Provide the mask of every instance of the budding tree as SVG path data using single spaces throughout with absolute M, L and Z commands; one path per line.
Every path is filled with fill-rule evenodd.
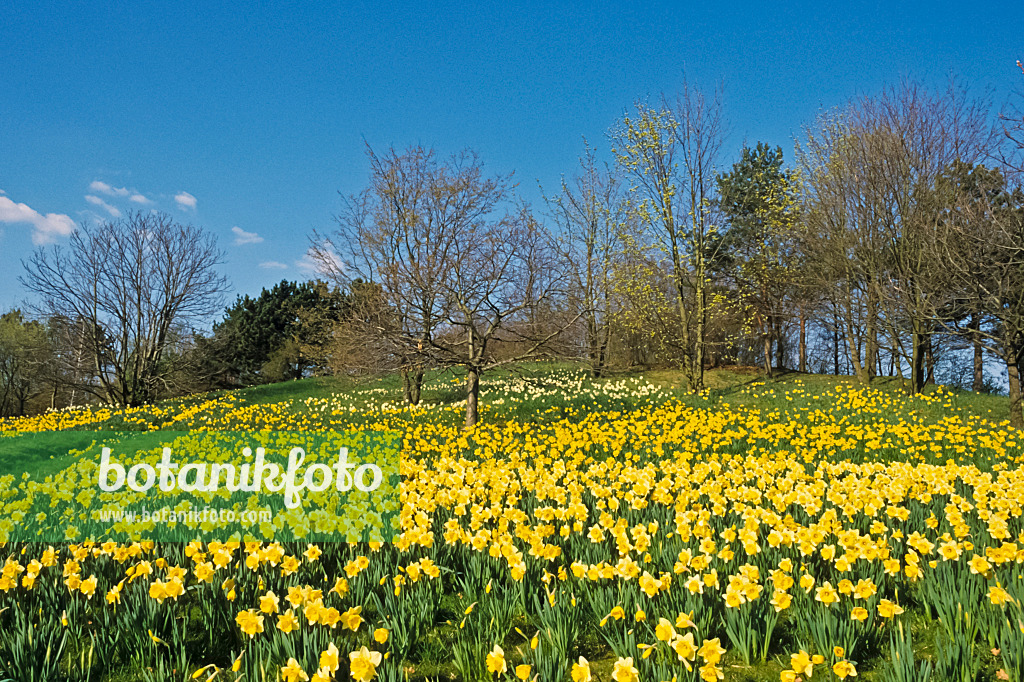
M 621 169 L 631 184 L 631 199 L 636 216 L 644 226 L 671 275 L 673 292 L 681 329 L 679 348 L 684 372 L 691 391 L 702 391 L 708 319 L 713 306 L 709 292 L 716 237 L 716 227 L 713 212 L 716 173 L 723 132 L 721 92 L 708 98 L 700 91 L 685 85 L 682 91 L 674 100 L 664 97 L 655 107 L 639 101 L 635 106 L 635 113 L 628 113 L 611 132 L 614 153 Z

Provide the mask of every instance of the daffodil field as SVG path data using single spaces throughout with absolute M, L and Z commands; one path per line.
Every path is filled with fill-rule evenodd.
M 400 531 L 392 542 L 283 542 L 258 538 L 188 543 L 110 541 L 101 530 L 63 543 L 6 542 L 0 572 L 0 680 L 273 680 L 296 681 L 440 679 L 600 682 L 835 679 L 920 680 L 1024 680 L 1024 523 L 1024 442 L 1016 430 L 963 409 L 955 392 L 941 390 L 910 399 L 894 391 L 795 380 L 691 397 L 638 378 L 592 381 L 576 371 L 560 370 L 534 376 L 484 379 L 480 426 L 464 433 L 452 378 L 438 379 L 438 397 L 409 409 L 387 385 L 280 400 L 251 400 L 238 391 L 126 410 L 85 409 L 3 421 L 4 438 L 32 432 L 91 429 L 199 431 L 387 431 L 402 434 Z M 0 478 L 0 523 L 22 523 L 26 485 L 60 488 L 93 463 L 60 460 Z M 55 494 L 53 508 L 72 503 Z

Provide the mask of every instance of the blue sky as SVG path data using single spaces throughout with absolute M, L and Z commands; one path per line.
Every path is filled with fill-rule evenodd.
M 684 77 L 703 87 L 724 82 L 729 158 L 735 157 L 744 141 L 780 144 L 791 160 L 792 140 L 817 112 L 910 75 L 938 84 L 953 71 L 979 90 L 990 86 L 997 106 L 1024 80 L 1014 61 L 1024 57 L 1024 7 L 1018 3 L 903 2 L 899 3 L 602 3 L 399 3 L 383 8 L 374 3 L 25 3 L 16 1 L 0 7 L 0 306 L 3 310 L 25 298 L 17 279 L 34 244 L 62 243 L 79 222 L 106 219 L 134 208 L 162 210 L 215 232 L 228 258 L 223 268 L 237 293 L 253 293 L 283 278 L 307 278 L 302 262 L 312 229 L 329 229 L 340 206 L 338 192 L 356 193 L 367 180 L 364 140 L 376 148 L 422 143 L 447 153 L 471 146 L 494 173 L 514 171 L 523 197 L 539 202 L 538 182 L 551 189 L 575 167 L 584 136 L 605 152 L 605 132 L 635 99 L 677 90 Z

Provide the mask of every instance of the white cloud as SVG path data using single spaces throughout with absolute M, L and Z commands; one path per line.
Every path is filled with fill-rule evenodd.
M 182 191 L 174 196 L 175 201 L 181 209 L 195 209 L 197 204 L 197 198 L 187 192 Z
M 85 197 L 86 201 L 105 210 L 113 217 L 121 217 L 121 211 L 115 207 L 109 204 L 99 197 L 92 195 L 86 195 Z
M 109 196 L 120 197 L 125 197 L 133 193 L 126 188 L 115 188 L 108 184 L 98 180 L 96 180 L 90 183 L 89 189 L 94 192 L 98 192 Z
M 235 235 L 234 244 L 238 245 L 255 244 L 263 242 L 264 238 L 257 233 L 253 232 L 248 232 L 235 225 L 231 231 Z
M 35 245 L 43 245 L 55 242 L 58 237 L 65 237 L 71 234 L 75 228 L 75 222 L 67 215 L 51 213 L 43 215 L 23 203 L 15 203 L 0 190 L 0 216 L 0 223 L 30 223 L 33 227 L 32 240 Z
M 114 187 L 109 184 L 99 180 L 95 180 L 88 185 L 90 191 L 95 194 L 100 194 L 117 198 L 126 198 L 131 202 L 142 205 L 148 205 L 154 202 L 137 190 L 124 187 Z
M 325 243 L 315 257 L 313 249 L 307 250 L 303 257 L 295 262 L 295 266 L 303 273 L 309 276 L 320 276 L 333 273 L 344 272 L 345 268 L 341 257 Z
M 265 269 L 286 269 L 289 267 L 285 264 L 277 261 L 267 261 L 259 264 L 259 267 Z

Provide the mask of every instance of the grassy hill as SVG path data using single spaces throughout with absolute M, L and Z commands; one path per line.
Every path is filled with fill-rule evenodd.
M 778 420 L 812 410 L 834 411 L 839 394 L 861 390 L 885 407 L 886 415 L 876 414 L 880 408 L 865 404 L 848 417 L 855 421 L 875 417 L 916 419 L 934 423 L 949 418 L 1004 425 L 1008 412 L 1006 397 L 929 385 L 922 396 L 910 397 L 896 379 L 880 378 L 865 389 L 852 377 L 783 372 L 770 380 L 757 368 L 726 368 L 706 372 L 707 397 L 698 398 L 687 391 L 685 378 L 679 370 L 624 371 L 602 379 L 590 379 L 580 367 L 565 363 L 531 363 L 487 374 L 482 385 L 482 422 L 487 423 L 510 421 L 542 423 L 571 415 L 575 418 L 612 405 L 580 398 L 579 387 L 600 391 L 602 387 L 628 384 L 658 388 L 660 399 L 676 399 L 688 404 L 723 410 L 757 410 Z M 0 471 L 16 476 L 26 472 L 38 478 L 57 472 L 74 460 L 66 451 L 89 445 L 88 431 L 182 430 L 204 426 L 200 420 L 181 418 L 183 414 L 215 421 L 258 407 L 270 407 L 294 415 L 319 415 L 326 400 L 335 412 L 341 408 L 357 415 L 385 410 L 400 413 L 405 421 L 460 424 L 464 374 L 454 371 L 428 373 L 418 410 L 406 410 L 402 403 L 401 377 L 396 374 L 361 378 L 319 377 L 195 395 L 128 410 L 91 409 L 72 413 L 86 417 L 62 422 L 40 418 L 12 419 L 0 423 Z M 629 410 L 647 402 L 648 395 L 625 395 L 612 402 L 617 409 Z M 524 391 L 514 403 L 494 396 L 508 389 L 511 381 Z M 567 376 L 573 376 L 575 393 L 560 393 L 559 384 Z M 127 437 L 140 444 L 154 439 L 140 435 Z
M 368 627 L 348 634 L 331 628 L 330 637 L 346 637 L 348 651 L 369 644 L 372 627 L 388 627 L 413 680 L 465 679 L 453 654 L 478 656 L 500 643 L 512 663 L 530 660 L 529 638 L 545 617 L 580 626 L 558 657 L 586 655 L 598 682 L 608 682 L 617 658 L 633 657 L 648 679 L 660 679 L 635 647 L 658 646 L 657 618 L 693 614 L 701 638 L 722 640 L 726 679 L 775 682 L 794 654 L 805 649 L 829 655 L 840 636 L 854 646 L 860 680 L 886 680 L 890 631 L 882 614 L 862 627 L 851 625 L 848 596 L 842 608 L 823 606 L 809 587 L 789 585 L 792 599 L 764 656 L 741 655 L 741 637 L 728 633 L 730 618 L 743 612 L 746 631 L 763 634 L 776 626 L 768 600 L 786 577 L 811 576 L 826 594 L 866 576 L 880 591 L 863 599 L 875 611 L 883 598 L 902 605 L 915 656 L 944 665 L 937 646 L 945 632 L 937 625 L 948 600 L 977 605 L 989 640 L 1000 637 L 999 609 L 984 590 L 999 582 L 1024 599 L 1024 585 L 1013 562 L 973 573 L 968 549 L 961 563 L 934 560 L 922 580 L 899 562 L 922 532 L 947 552 L 959 547 L 940 533 L 962 533 L 995 562 L 1005 549 L 996 515 L 948 506 L 981 496 L 995 509 L 1014 509 L 1024 453 L 1017 431 L 1005 425 L 1005 398 L 934 387 L 913 398 L 891 379 L 864 388 L 849 378 L 787 373 L 767 381 L 756 369 L 732 368 L 708 372 L 706 394 L 690 395 L 679 371 L 659 370 L 591 380 L 580 367 L 537 363 L 486 375 L 482 384 L 480 425 L 471 434 L 462 431 L 463 385 L 459 372 L 431 374 L 417 408 L 402 404 L 400 377 L 316 378 L 194 396 L 131 409 L 93 408 L 4 421 L 0 432 L 0 521 L 32 502 L 36 483 L 65 496 L 53 513 L 76 515 L 94 502 L 71 495 L 68 472 L 91 466 L 93 431 L 119 431 L 130 445 L 150 446 L 169 432 L 193 430 L 397 430 L 406 437 L 403 491 L 418 501 L 403 523 L 410 538 L 428 528 L 437 536 L 430 544 L 377 547 L 362 579 L 355 564 L 360 550 L 338 541 L 323 543 L 320 558 L 304 562 L 305 542 L 294 546 L 291 568 L 259 559 L 256 573 L 238 556 L 223 555 L 239 594 L 225 582 L 192 579 L 180 602 L 156 598 L 145 583 L 133 587 L 117 610 L 69 591 L 56 567 L 43 589 L 47 611 L 0 586 L 0 621 L 14 624 L 16 636 L 57 627 L 65 607 L 78 628 L 64 656 L 68 668 L 80 667 L 80 677 L 117 682 L 180 655 L 177 669 L 193 673 L 204 665 L 228 666 L 245 650 L 246 679 L 257 679 L 258 666 L 282 666 L 295 648 L 308 667 L 328 641 L 281 633 L 268 613 L 265 633 L 254 639 L 240 631 L 239 613 L 259 608 L 266 589 L 284 595 L 299 584 L 318 588 L 340 611 L 359 605 Z M 719 593 L 754 567 L 764 590 L 756 610 L 728 611 Z M 487 535 L 475 536 L 493 509 L 505 510 L 531 541 L 509 533 L 489 555 Z M 397 572 L 427 559 L 444 570 L 442 581 L 403 587 L 412 596 L 397 600 Z M 88 559 L 80 558 L 99 574 L 101 595 L 126 579 L 124 566 L 102 554 Z M 76 664 L 93 640 L 108 631 L 112 664 Z M 972 654 L 984 680 L 994 680 L 1001 665 L 990 645 Z M 766 526 L 757 549 L 748 552 L 738 533 L 755 516 Z M 628 570 L 618 543 L 636 544 L 636 574 L 612 579 L 594 572 Z M 159 648 L 143 633 L 132 645 L 141 613 L 173 647 Z M 532 597 L 557 584 L 574 593 L 549 609 Z M 874 541 L 890 543 L 897 568 L 883 570 L 872 549 Z M 557 494 L 577 495 L 579 503 L 558 509 L 566 523 L 553 524 Z M 0 635 L 0 651 L 29 651 L 31 644 Z M 1018 514 L 1007 514 L 1005 537 L 1015 538 L 1024 531 Z M 191 565 L 179 547 L 163 545 L 169 564 Z M 342 572 L 351 577 L 352 592 L 330 594 Z M 587 522 L 571 528 L 567 517 L 585 508 Z M 685 499 L 694 516 L 677 516 L 676 500 Z M 509 572 L 513 555 L 526 567 L 516 578 Z M 638 572 L 650 570 L 646 589 L 638 586 Z M 117 626 L 96 629 L 101 614 Z M 857 569 L 838 566 L 846 552 Z M 620 603 L 629 611 L 608 621 Z M 493 560 L 517 543 L 516 554 Z M 662 650 L 659 666 L 675 658 Z

